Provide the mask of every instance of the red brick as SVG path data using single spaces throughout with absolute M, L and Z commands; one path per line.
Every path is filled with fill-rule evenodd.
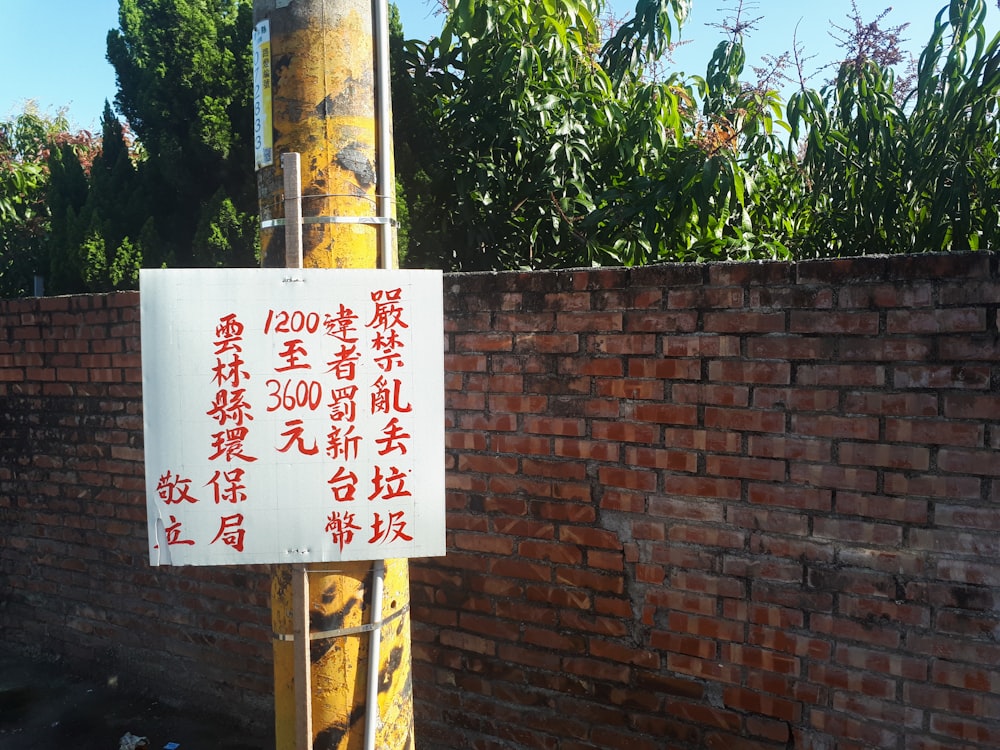
M 668 403 L 658 404 L 637 403 L 633 409 L 634 418 L 641 422 L 651 422 L 660 424 L 681 425 L 698 425 L 698 410 L 696 406 L 676 405 Z
M 765 505 L 793 508 L 804 510 L 829 511 L 832 504 L 832 493 L 826 489 L 814 489 L 806 487 L 797 487 L 789 485 L 758 484 L 754 483 L 748 486 L 748 498 L 751 503 Z
M 886 440 L 890 442 L 910 442 L 925 445 L 949 445 L 974 448 L 984 446 L 985 432 L 983 424 L 947 422 L 943 420 L 886 418 Z
M 743 548 L 746 538 L 745 533 L 738 531 L 731 531 L 720 528 L 701 526 L 674 524 L 669 527 L 667 538 L 671 541 L 712 547 L 733 548 Z
M 655 516 L 662 516 L 674 519 L 679 519 L 708 522 L 722 523 L 725 516 L 725 509 L 722 503 L 716 502 L 706 499 L 702 499 L 695 501 L 672 497 L 654 497 L 649 499 L 649 514 Z
M 455 336 L 455 349 L 457 353 L 511 351 L 513 347 L 513 338 L 510 333 L 503 332 L 499 333 L 487 333 L 461 334 Z
M 797 702 L 788 700 L 738 687 L 730 687 L 725 689 L 723 696 L 724 704 L 728 707 L 763 715 L 789 722 L 797 722 L 801 715 L 801 704 Z
M 664 384 L 661 380 L 621 379 L 601 380 L 596 381 L 595 393 L 600 396 L 637 400 L 662 400 L 664 393 Z
M 591 430 L 592 437 L 597 440 L 610 440 L 618 442 L 653 443 L 658 442 L 659 428 L 650 424 L 638 424 L 620 421 L 614 422 L 597 422 L 592 423 Z
M 966 505 L 954 505 L 942 503 L 937 503 L 935 507 L 934 521 L 936 526 L 953 527 L 968 529 L 976 529 L 996 531 L 1000 531 L 1000 516 L 994 507 L 977 507 Z
M 781 312 L 766 312 L 734 311 L 732 312 L 708 312 L 703 315 L 703 330 L 707 332 L 720 333 L 770 333 L 783 332 L 785 328 L 785 314 Z
M 581 526 L 562 525 L 559 530 L 559 538 L 562 542 L 576 544 L 585 547 L 591 547 L 618 550 L 622 549 L 622 543 L 615 532 Z
M 657 522 L 645 521 L 632 521 L 631 528 L 633 538 L 637 540 L 648 540 L 661 541 L 666 538 L 665 529 L 665 524 Z
M 698 458 L 696 454 L 688 452 L 628 446 L 625 450 L 625 464 L 633 467 L 685 472 L 692 473 L 698 470 Z
M 812 723 L 815 728 L 832 736 L 857 739 L 857 749 L 872 747 L 888 748 L 896 744 L 899 732 L 898 727 L 881 725 L 866 719 L 859 719 L 849 716 L 826 711 L 815 711 L 811 713 Z M 843 743 L 837 743 L 845 750 L 851 750 L 850 746 Z
M 749 628 L 747 643 L 767 649 L 771 652 L 778 652 L 822 662 L 829 660 L 833 647 L 832 641 L 821 638 L 814 638 L 790 632 L 786 629 L 779 629 L 772 627 L 763 627 L 755 625 Z M 780 613 L 778 617 L 768 618 L 775 620 L 774 625 L 778 625 L 789 620 L 788 616 Z M 788 610 L 771 608 L 771 611 L 782 613 Z M 796 660 L 796 669 L 801 665 L 800 660 Z M 799 613 L 792 613 L 792 619 Z
M 963 450 L 955 448 L 941 448 L 938 453 L 938 467 L 945 472 L 969 475 L 1000 476 L 1000 463 L 996 459 L 996 454 L 992 451 L 983 451 Z
M 985 331 L 986 327 L 986 312 L 984 308 L 954 308 L 934 310 L 891 310 L 887 313 L 886 332 L 890 335 L 918 333 L 931 333 L 935 334 Z
M 746 586 L 742 581 L 726 576 L 712 575 L 694 571 L 677 571 L 672 574 L 670 579 L 672 587 L 679 591 L 689 591 L 719 597 L 741 599 L 746 596 Z
M 521 458 L 521 471 L 524 475 L 550 478 L 558 480 L 578 481 L 585 480 L 587 467 L 582 462 L 558 459 L 550 460 L 533 459 L 526 457 Z
M 685 448 L 716 453 L 736 453 L 741 452 L 742 439 L 740 434 L 736 432 L 669 427 L 664 430 L 663 444 L 675 448 Z
M 620 612 L 616 611 L 610 616 L 593 615 L 580 610 L 561 609 L 560 614 L 560 625 L 565 629 L 599 635 L 607 637 L 621 638 L 629 632 L 628 624 L 622 619 Z M 612 576 L 602 576 L 606 580 L 613 580 Z M 595 599 L 595 611 L 599 608 Z
M 796 333 L 823 334 L 837 334 L 871 336 L 878 334 L 879 322 L 879 314 L 875 312 L 836 312 L 824 311 L 820 312 L 792 310 L 789 331 Z
M 550 333 L 515 333 L 513 340 L 513 351 L 519 352 L 531 352 L 547 354 L 560 353 L 574 353 L 579 351 L 579 338 L 576 334 Z
M 886 600 L 860 597 L 840 596 L 840 610 L 842 614 L 864 622 L 874 621 L 900 623 L 911 627 L 925 629 L 930 626 L 930 611 L 928 607 Z
M 600 550 L 587 550 L 585 561 L 589 567 L 605 571 L 622 573 L 625 567 L 624 555 L 619 552 L 611 552 Z M 641 564 L 636 566 L 636 581 L 651 583 L 659 583 L 662 579 L 662 569 L 657 566 L 646 566 Z M 656 570 L 660 571 L 658 576 Z
M 586 646 L 586 637 L 578 634 L 564 634 L 548 629 L 541 628 L 528 624 L 521 639 L 525 644 L 539 646 L 547 650 L 566 651 L 573 653 L 581 653 Z
M 664 341 L 663 354 L 668 357 L 737 357 L 741 354 L 739 337 L 706 334 L 690 336 L 669 336 Z
M 602 461 L 618 461 L 621 453 L 621 447 L 615 443 L 560 438 L 556 438 L 553 442 L 553 455 L 567 458 L 578 458 Z
M 926 362 L 931 356 L 932 344 L 929 340 L 919 339 L 888 339 L 874 337 L 859 339 L 842 339 L 839 343 L 839 356 L 842 361 L 866 361 L 898 363 L 903 362 Z
M 469 454 L 462 454 L 459 458 L 458 471 L 467 471 L 476 473 L 495 474 L 514 474 L 518 472 L 519 461 L 518 457 L 507 457 Z
M 576 523 L 592 523 L 596 518 L 596 512 L 592 505 L 579 502 L 556 502 L 546 503 L 540 502 L 533 504 L 534 513 L 542 519 Z M 589 503 L 589 497 L 585 500 Z M 554 490 L 553 496 L 557 495 Z
M 706 470 L 710 476 L 727 477 L 736 477 L 761 481 L 780 481 L 786 478 L 786 463 L 781 460 L 772 460 L 760 458 L 744 458 L 736 456 L 722 456 L 708 455 L 706 459 Z
M 538 559 L 561 564 L 578 564 L 582 562 L 583 556 L 581 550 L 575 544 L 528 540 L 520 542 L 517 546 L 517 551 L 520 556 L 530 559 Z
M 550 565 L 513 560 L 498 559 L 491 561 L 490 570 L 493 575 L 505 577 L 537 581 L 552 581 L 552 569 Z M 453 557 L 449 555 L 449 562 Z
M 614 357 L 589 357 L 582 360 L 577 357 L 564 357 L 559 359 L 557 369 L 560 374 L 573 375 L 607 377 L 622 377 L 624 373 L 624 364 L 620 358 Z
M 631 513 L 640 513 L 644 512 L 646 503 L 646 497 L 645 493 L 632 492 L 613 488 L 602 489 L 600 505 L 601 509 L 620 511 Z
M 800 336 L 783 336 L 781 337 L 755 337 L 748 341 L 747 354 L 750 359 L 792 360 L 828 360 L 834 358 L 834 343 L 832 339 Z
M 882 444 L 848 443 L 840 443 L 839 452 L 839 463 L 843 465 L 854 465 L 871 466 L 916 471 L 928 470 L 930 463 L 930 453 L 927 448 L 914 446 L 897 446 Z
M 781 433 L 785 432 L 785 413 L 778 411 L 768 411 L 749 409 L 723 408 L 708 406 L 704 412 L 704 426 L 708 428 L 743 431 Z
M 661 380 L 701 380 L 701 361 L 694 359 L 671 359 L 629 359 L 628 364 L 628 375 L 633 378 L 645 378 Z M 631 398 L 635 396 L 625 396 Z
M 838 302 L 841 308 L 856 308 L 869 309 L 873 308 L 924 307 L 931 306 L 933 299 L 933 286 L 929 284 L 914 283 L 910 282 L 905 285 L 896 286 L 888 284 L 853 286 L 846 286 L 840 290 Z
M 598 311 L 596 312 L 575 311 L 566 313 L 557 313 L 553 330 L 568 333 L 603 332 L 621 332 L 623 328 L 623 313 Z
M 866 391 L 845 394 L 843 409 L 845 413 L 887 416 L 912 417 L 933 417 L 938 415 L 938 398 L 936 394 L 922 393 L 883 393 Z
M 990 388 L 990 367 L 968 365 L 970 366 L 930 365 L 925 365 L 906 367 L 901 365 L 894 368 L 894 384 L 897 388 L 946 389 L 955 389 L 984 390 Z
M 888 497 L 873 495 L 865 495 L 847 492 L 838 492 L 836 508 L 838 512 L 843 514 L 867 517 L 876 519 L 914 524 L 923 524 L 927 522 L 929 508 L 927 500 Z
M 875 387 L 885 386 L 886 380 L 886 370 L 884 366 L 878 365 L 831 365 L 800 365 L 796 371 L 795 384 L 799 386 L 836 386 Z
M 718 385 L 673 384 L 671 391 L 672 398 L 675 402 L 684 403 L 704 403 L 722 406 L 747 406 L 749 402 L 749 388 L 744 386 Z
M 981 494 L 981 480 L 974 477 L 960 476 L 953 477 L 930 475 L 908 475 L 886 472 L 884 476 L 884 491 L 890 495 L 896 495 L 922 497 L 939 497 L 950 500 L 971 499 L 978 499 Z
M 784 385 L 791 384 L 791 367 L 789 363 L 779 362 L 760 362 L 725 360 L 714 360 L 709 362 L 708 376 L 710 380 L 720 382 Z
M 717 659 L 718 647 L 717 641 L 703 638 L 699 638 L 671 631 L 653 630 L 650 634 L 650 646 L 663 652 L 686 655 L 703 659 Z
M 647 471 L 640 471 L 601 466 L 598 470 L 598 479 L 601 484 L 633 490 L 652 491 L 657 488 L 657 477 L 655 473 Z
M 482 430 L 492 432 L 508 432 L 517 429 L 517 421 L 513 414 L 464 414 L 459 416 L 457 424 L 460 429 L 467 430 Z
M 694 312 L 655 312 L 643 311 L 638 313 L 630 312 L 625 315 L 624 330 L 630 332 L 646 332 L 663 333 L 692 332 L 697 329 L 698 315 Z
M 488 400 L 490 411 L 505 413 L 516 413 L 525 412 L 538 414 L 545 411 L 548 403 L 547 397 L 538 395 L 526 396 L 490 395 Z
M 740 480 L 697 476 L 691 477 L 680 475 L 669 475 L 664 478 L 666 492 L 673 495 L 728 499 L 739 499 L 741 492 Z
M 652 334 L 592 334 L 589 338 L 588 351 L 593 354 L 653 354 L 656 349 L 656 336 Z
M 775 651 L 734 643 L 727 643 L 722 645 L 722 651 L 721 658 L 746 667 L 784 675 L 800 675 L 800 658 Z
M 964 718 L 944 716 L 939 714 L 932 714 L 930 724 L 931 731 L 936 734 L 948 736 L 968 742 L 976 742 L 985 747 L 997 747 L 1000 743 L 1000 728 L 995 721 L 974 721 Z
M 656 652 L 622 645 L 616 642 L 599 638 L 591 637 L 589 641 L 589 651 L 591 656 L 597 658 L 620 664 L 628 664 L 645 669 L 656 670 L 660 668 L 660 657 Z
M 753 406 L 764 409 L 781 408 L 796 411 L 814 412 L 833 411 L 839 409 L 840 395 L 838 391 L 800 388 L 763 388 L 759 387 L 754 390 Z
M 825 614 L 815 613 L 811 619 L 812 630 L 817 633 L 822 633 L 835 637 L 839 641 L 857 641 L 885 648 L 897 649 L 900 644 L 900 631 L 893 627 L 883 625 L 858 622 L 845 618 Z M 886 687 L 882 692 L 876 693 L 885 697 L 892 697 L 881 693 L 894 693 L 894 687 Z M 816 679 L 811 668 L 810 673 L 810 679 Z
M 845 666 L 866 671 L 871 671 L 912 680 L 926 680 L 928 673 L 928 660 L 910 657 L 905 655 L 873 650 L 858 646 L 838 648 L 837 655 L 837 661 Z
M 585 435 L 585 423 L 582 419 L 561 418 L 546 416 L 524 416 L 524 432 L 537 434 L 556 435 L 567 437 L 579 437 Z
M 832 445 L 830 441 L 804 438 L 780 437 L 765 435 L 749 435 L 747 455 L 773 458 L 790 459 L 813 462 L 830 462 L 832 453 Z

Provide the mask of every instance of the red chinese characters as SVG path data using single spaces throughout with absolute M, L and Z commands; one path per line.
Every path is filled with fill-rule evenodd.
M 359 338 L 357 324 L 358 316 L 352 309 L 341 303 L 336 313 L 324 317 L 325 334 L 334 342 L 334 356 L 328 364 L 328 372 L 333 378 L 328 409 L 329 428 L 326 437 L 326 453 L 336 467 L 327 484 L 336 504 L 353 502 L 357 496 L 358 475 L 351 468 L 359 454 L 362 437 L 357 431 L 357 368 L 362 356 L 358 346 Z M 328 519 L 326 531 L 330 533 L 332 541 L 342 550 L 354 541 L 354 513 L 334 510 Z M 350 524 L 345 532 L 342 527 L 349 517 Z
M 250 379 L 243 356 L 245 326 L 233 312 L 221 317 L 215 330 L 215 364 L 213 368 L 213 381 L 218 390 L 206 415 L 214 420 L 221 429 L 211 435 L 210 463 L 224 464 L 224 468 L 217 469 L 204 486 L 211 487 L 215 504 L 237 504 L 247 502 L 244 481 L 245 468 L 232 466 L 233 462 L 252 463 L 259 459 L 246 451 L 245 442 L 249 434 L 249 422 L 253 420 L 251 405 L 246 398 L 246 385 Z M 222 543 L 241 553 L 244 548 L 243 514 L 219 516 L 218 532 L 208 544 Z
M 370 409 L 378 424 L 385 423 L 374 442 L 378 458 L 371 477 L 372 492 L 367 496 L 370 501 L 386 501 L 388 505 L 375 510 L 370 543 L 382 545 L 398 541 L 412 541 L 412 537 L 406 531 L 407 522 L 405 510 L 392 507 L 392 501 L 412 495 L 406 487 L 408 472 L 397 467 L 400 459 L 407 455 L 412 439 L 412 431 L 405 421 L 412 411 L 412 406 L 403 390 L 403 381 L 394 373 L 405 366 L 403 333 L 409 326 L 406 320 L 406 310 L 401 288 L 372 291 L 371 296 L 374 308 L 372 316 L 367 324 L 374 361 L 380 373 L 370 386 Z
M 207 458 L 211 465 L 221 465 L 202 486 L 210 489 L 215 504 L 241 504 L 247 500 L 244 481 L 245 469 L 232 463 L 252 464 L 258 458 L 249 453 L 245 445 L 253 418 L 251 405 L 247 398 L 247 389 L 251 377 L 243 356 L 245 326 L 233 312 L 219 318 L 214 330 L 214 361 L 211 367 L 210 377 L 215 390 L 214 396 L 205 413 L 217 429 L 211 431 Z M 157 494 L 166 505 L 198 504 L 202 500 L 192 494 L 192 479 L 169 470 L 161 476 L 157 485 Z M 244 548 L 243 514 L 219 516 L 218 533 L 207 544 L 224 543 L 240 553 Z M 169 524 L 165 524 L 166 545 L 196 545 L 198 540 L 186 537 L 183 521 L 175 515 L 169 515 Z

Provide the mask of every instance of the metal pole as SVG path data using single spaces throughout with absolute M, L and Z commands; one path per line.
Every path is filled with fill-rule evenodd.
M 305 565 L 295 565 L 293 571 L 294 634 L 295 684 L 295 694 L 299 710 L 296 716 L 296 750 L 312 750 L 312 694 L 309 602 L 309 580 L 308 571 Z
M 375 36 L 377 85 L 376 118 L 378 130 L 377 167 L 378 216 L 392 219 L 395 194 L 394 172 L 392 159 L 391 96 L 389 49 L 388 0 L 374 0 L 376 16 L 375 23 Z M 387 223 L 380 226 L 380 268 L 391 269 L 395 258 L 395 247 L 392 223 Z
M 370 640 L 368 662 L 366 719 L 365 728 L 365 750 L 376 750 L 376 738 L 380 717 L 378 698 L 380 679 L 380 655 L 383 589 L 385 569 L 383 561 L 377 560 L 373 567 L 373 582 L 371 598 L 372 613 L 371 617 L 372 629 Z

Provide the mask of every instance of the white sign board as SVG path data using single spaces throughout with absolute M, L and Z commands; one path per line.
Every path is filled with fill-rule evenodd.
M 441 273 L 437 271 L 236 269 L 222 270 L 142 270 L 140 284 L 146 487 L 151 565 L 282 564 L 445 555 L 443 328 Z

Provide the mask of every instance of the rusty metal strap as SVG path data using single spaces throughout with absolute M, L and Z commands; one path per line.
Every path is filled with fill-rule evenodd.
M 371 632 L 384 626 L 397 619 L 409 611 L 411 605 L 407 604 L 389 616 L 376 623 L 370 623 L 354 627 L 337 630 L 313 632 L 309 633 L 309 640 L 315 640 L 349 636 Z M 273 633 L 273 639 L 279 641 L 295 641 L 295 634 Z

